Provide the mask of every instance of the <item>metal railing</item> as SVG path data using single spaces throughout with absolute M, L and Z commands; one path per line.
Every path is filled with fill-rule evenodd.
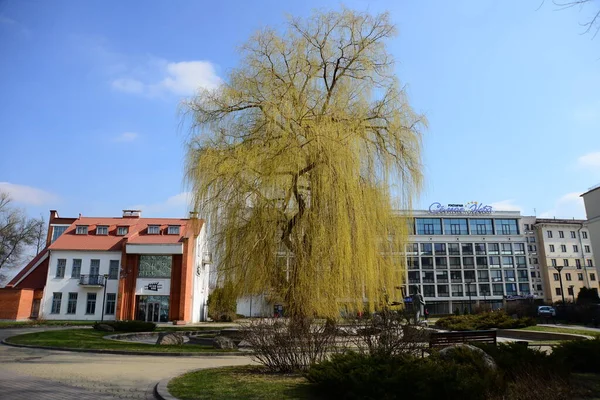
M 102 275 L 81 275 L 79 281 L 79 285 L 98 286 L 104 286 L 104 276 Z

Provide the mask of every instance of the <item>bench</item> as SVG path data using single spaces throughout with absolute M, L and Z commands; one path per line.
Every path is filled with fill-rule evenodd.
M 441 348 L 453 345 L 454 344 L 460 344 L 474 342 L 480 343 L 497 344 L 497 331 L 493 330 L 484 330 L 480 331 L 466 331 L 444 332 L 440 332 L 432 333 L 430 337 L 429 347 L 430 349 L 437 348 Z

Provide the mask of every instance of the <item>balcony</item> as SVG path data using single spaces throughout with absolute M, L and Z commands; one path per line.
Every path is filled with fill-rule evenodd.
M 103 287 L 105 279 L 103 275 L 81 275 L 79 281 L 79 286 L 98 287 Z

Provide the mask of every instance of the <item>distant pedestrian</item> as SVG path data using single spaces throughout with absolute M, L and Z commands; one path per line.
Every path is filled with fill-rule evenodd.
M 424 317 L 426 321 L 428 320 L 429 312 L 427 308 L 425 308 L 424 313 Z

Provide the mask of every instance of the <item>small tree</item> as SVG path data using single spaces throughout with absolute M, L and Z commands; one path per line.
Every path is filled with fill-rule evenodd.
M 592 288 L 582 287 L 579 292 L 577 298 L 577 304 L 583 304 L 581 305 L 590 304 L 600 304 L 600 297 L 598 294 L 598 288 Z
M 236 319 L 236 297 L 231 283 L 226 283 L 223 287 L 216 287 L 209 296 L 207 301 L 209 317 L 215 321 L 230 322 Z

